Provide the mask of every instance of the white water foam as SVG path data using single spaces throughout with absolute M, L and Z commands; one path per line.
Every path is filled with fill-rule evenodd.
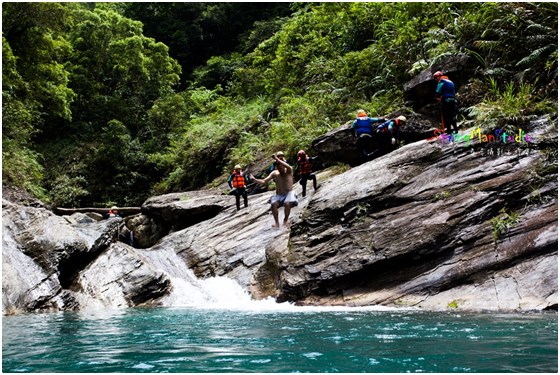
M 339 311 L 389 311 L 404 310 L 401 309 L 379 306 L 347 307 L 349 306 L 298 306 L 290 302 L 278 303 L 271 297 L 260 300 L 254 300 L 246 290 L 234 280 L 226 277 L 213 277 L 205 279 L 197 279 L 196 283 L 192 283 L 192 279 L 188 280 L 177 278 L 172 278 L 173 289 L 169 296 L 165 297 L 162 301 L 165 306 L 170 307 L 188 307 L 200 309 L 237 310 L 252 312 L 302 312 Z
M 261 300 L 254 300 L 250 295 L 237 281 L 227 277 L 213 277 L 202 279 L 197 278 L 193 271 L 187 267 L 184 261 L 171 249 L 162 249 L 157 251 L 149 250 L 143 251 L 139 250 L 138 254 L 154 269 L 165 273 L 170 279 L 172 286 L 170 294 L 163 297 L 160 301 L 163 306 L 167 307 L 207 309 L 236 310 L 254 312 L 299 312 L 363 310 L 376 311 L 393 311 L 402 309 L 391 308 L 380 306 L 354 307 L 340 306 L 297 306 L 290 302 L 278 303 L 272 297 Z

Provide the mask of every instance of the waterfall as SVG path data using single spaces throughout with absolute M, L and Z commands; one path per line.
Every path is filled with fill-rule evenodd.
M 237 281 L 227 277 L 212 277 L 204 279 L 197 278 L 192 270 L 188 268 L 184 261 L 172 249 L 156 250 L 137 250 L 138 253 L 157 270 L 165 273 L 170 278 L 172 285 L 171 293 L 161 299 L 162 305 L 170 307 L 185 307 L 239 309 L 256 309 L 260 310 L 275 309 L 292 306 L 288 303 L 278 304 L 272 298 L 258 301 L 252 299 L 250 295 Z
M 172 286 L 171 293 L 161 299 L 162 305 L 168 307 L 192 307 L 202 309 L 221 309 L 266 312 L 295 311 L 344 311 L 349 309 L 356 310 L 380 311 L 384 310 L 392 311 L 400 309 L 379 306 L 355 307 L 351 308 L 343 306 L 297 306 L 290 302 L 278 303 L 271 297 L 263 300 L 254 300 L 246 290 L 234 279 L 219 276 L 202 279 L 197 278 L 192 270 L 188 268 L 184 261 L 171 249 L 138 251 L 144 257 L 159 271 L 166 273 L 171 278 Z

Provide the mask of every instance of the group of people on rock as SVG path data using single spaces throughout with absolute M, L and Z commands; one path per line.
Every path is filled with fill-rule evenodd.
M 369 117 L 363 109 L 357 110 L 357 116 L 352 125 L 357 139 L 357 145 L 360 150 L 364 160 L 371 160 L 375 155 L 390 151 L 397 146 L 397 139 L 399 127 L 403 126 L 407 121 L 406 117 L 402 115 L 392 119 Z
M 227 182 L 231 190 L 230 194 L 234 195 L 236 199 L 236 206 L 238 211 L 241 209 L 240 198 L 243 197 L 244 203 L 244 208 L 248 207 L 247 188 L 250 182 L 254 182 L 263 186 L 273 180 L 276 186 L 276 191 L 270 202 L 274 220 L 273 228 L 280 228 L 279 215 L 279 208 L 284 206 L 284 215 L 283 226 L 288 227 L 291 208 L 298 205 L 298 197 L 293 189 L 294 177 L 294 170 L 290 164 L 285 160 L 284 152 L 280 151 L 272 155 L 274 161 L 271 172 L 266 178 L 262 179 L 255 178 L 252 174 L 246 175 L 242 170 L 241 165 L 235 165 L 233 173 L 229 177 Z M 308 157 L 303 149 L 298 152 L 298 159 L 296 171 L 299 175 L 299 181 L 302 186 L 302 196 L 306 197 L 307 180 L 313 181 L 314 190 L 318 190 L 317 179 L 312 170 L 314 158 Z
M 234 170 L 227 181 L 231 190 L 230 194 L 235 195 L 237 211 L 241 209 L 240 200 L 243 196 L 244 208 L 248 207 L 247 186 L 253 181 L 263 186 L 272 180 L 276 182 L 276 193 L 270 200 L 274 221 L 273 227 L 280 227 L 278 209 L 284 206 L 284 226 L 289 226 L 289 217 L 291 208 L 298 205 L 298 198 L 293 190 L 294 170 L 286 161 L 284 154 L 280 151 L 272 155 L 274 162 L 269 175 L 263 179 L 257 179 L 252 174 L 246 175 L 239 164 L 235 165 Z M 406 124 L 407 119 L 403 114 L 389 120 L 383 117 L 369 117 L 365 110 L 359 109 L 352 124 L 358 148 L 364 161 L 370 160 L 374 157 L 391 151 L 398 146 L 399 138 L 399 128 Z M 437 80 L 436 99 L 440 104 L 442 127 L 449 135 L 453 131 L 457 132 L 456 116 L 457 106 L 455 95 L 455 85 L 443 72 L 438 71 L 433 74 L 433 78 Z M 302 197 L 306 196 L 307 181 L 313 181 L 313 188 L 317 190 L 317 179 L 313 171 L 313 162 L 316 157 L 309 157 L 304 150 L 300 150 L 297 155 L 297 169 L 302 187 Z

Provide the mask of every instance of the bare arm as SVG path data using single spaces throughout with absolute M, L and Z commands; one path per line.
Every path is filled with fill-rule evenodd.
M 287 162 L 280 159 L 276 156 L 274 155 L 273 157 L 275 161 L 281 164 L 289 171 L 293 171 L 293 169 Z
M 263 185 L 267 184 L 270 180 L 272 180 L 274 174 L 279 172 L 275 171 L 272 171 L 265 179 L 259 179 L 255 178 L 252 174 L 250 176 L 253 181 L 259 183 L 257 184 Z

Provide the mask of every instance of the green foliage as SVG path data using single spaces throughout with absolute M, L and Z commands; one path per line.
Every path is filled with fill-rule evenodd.
M 557 77 L 557 69 L 558 9 L 556 3 L 483 3 L 473 8 L 466 7 L 467 12 L 459 21 L 461 36 L 465 42 L 465 49 L 472 52 L 483 69 L 484 74 L 499 77 L 507 81 L 514 78 L 519 81 L 534 82 L 537 78 L 543 79 L 546 75 L 547 79 Z
M 240 132 L 239 140 L 238 144 L 231 151 L 230 161 L 240 165 L 245 166 L 256 160 L 255 159 L 255 156 L 259 154 L 265 147 L 265 143 L 263 139 L 257 135 L 246 131 Z M 227 170 L 223 171 L 227 173 Z
M 72 51 L 72 47 L 65 36 L 64 29 L 69 21 L 69 15 L 65 7 L 57 3 L 5 3 L 2 10 L 3 30 L 3 40 L 10 44 L 14 54 L 17 58 L 17 72 L 25 83 L 25 89 L 24 94 L 29 103 L 40 112 L 42 119 L 53 118 L 60 118 L 68 120 L 71 118 L 70 104 L 75 98 L 74 92 L 68 87 L 69 73 L 66 63 L 68 57 Z
M 196 87 L 201 86 L 209 88 L 213 88 L 219 85 L 223 87 L 227 85 L 231 80 L 236 69 L 243 66 L 242 56 L 237 53 L 224 56 L 215 56 L 210 58 L 205 65 L 196 69 L 193 73 L 193 80 L 194 78 L 193 86 Z
M 46 198 L 44 190 L 41 186 L 43 175 L 43 168 L 40 163 L 40 155 L 31 149 L 31 138 L 37 130 L 33 125 L 39 121 L 41 115 L 38 109 L 41 105 L 28 94 L 29 86 L 17 69 L 17 59 L 12 50 L 10 44 L 3 35 L 2 44 L 3 63 L 2 68 L 2 183 L 23 189 L 44 200 Z
M 47 200 L 45 189 L 40 184 L 43 177 L 43 167 L 39 164 L 40 155 L 25 147 L 19 147 L 10 140 L 3 140 L 2 147 L 2 183 L 9 186 L 14 186 L 22 189 L 30 193 L 41 200 Z
M 351 169 L 351 168 L 352 167 L 347 164 L 341 163 L 337 163 L 332 167 L 332 171 L 334 175 L 342 174 L 343 173 Z
M 435 193 L 433 200 L 435 201 L 444 200 L 450 197 L 450 193 L 447 191 L 442 191 L 436 194 Z
M 53 183 L 53 187 L 49 192 L 51 204 L 61 207 L 76 207 L 80 205 L 81 198 L 86 197 L 89 193 L 86 189 L 87 183 L 86 179 L 82 176 L 69 177 L 67 174 L 60 174 Z
M 555 110 L 555 104 L 550 100 L 543 99 L 539 101 L 535 100 L 535 87 L 527 83 L 515 84 L 512 80 L 506 84 L 503 89 L 499 88 L 498 81 L 493 78 L 489 78 L 489 92 L 485 98 L 477 105 L 468 108 L 469 115 L 475 120 L 478 125 L 486 131 L 494 129 L 499 127 L 507 131 L 517 131 L 517 125 L 525 117 L 532 114 L 539 114 Z
M 122 122 L 133 132 L 139 132 L 147 112 L 157 99 L 173 93 L 173 86 L 179 82 L 180 67 L 168 54 L 168 47 L 142 35 L 142 26 L 139 22 L 126 19 L 114 11 L 78 9 L 74 14 L 76 20 L 70 34 L 70 39 L 74 45 L 72 86 L 81 99 L 75 106 L 74 111 L 83 115 L 75 119 L 75 122 L 93 121 L 97 128 L 114 119 Z M 89 113 L 95 108 L 93 119 Z
M 143 23 L 145 34 L 169 46 L 173 57 L 178 60 L 183 70 L 185 80 L 190 79 L 193 71 L 215 56 L 227 55 L 237 51 L 249 51 L 258 43 L 274 33 L 279 28 L 276 18 L 290 15 L 290 3 L 256 2 L 236 3 L 226 2 L 220 3 L 186 2 L 164 3 L 153 2 L 149 3 L 129 3 L 124 14 L 130 18 L 139 20 Z
M 450 302 L 449 302 L 447 306 L 448 308 L 457 309 L 459 306 L 459 302 L 460 301 L 454 300 Z
M 3 3 L 3 182 L 23 186 L 40 194 L 45 187 L 57 205 L 107 204 L 140 204 L 149 194 L 198 188 L 222 176 L 237 162 L 248 166 L 262 155 L 281 149 L 290 156 L 300 149 L 309 150 L 313 139 L 352 119 L 357 108 L 364 108 L 373 116 L 386 116 L 406 108 L 402 86 L 413 75 L 428 67 L 436 67 L 447 57 L 458 52 L 469 53 L 480 66 L 476 74 L 464 87 L 469 98 L 470 114 L 481 127 L 516 127 L 529 116 L 557 111 L 557 3 L 315 3 Z
M 493 230 L 494 240 L 497 241 L 501 235 L 507 233 L 512 226 L 520 221 L 520 215 L 517 213 L 512 211 L 508 213 L 504 208 L 502 208 L 499 215 L 491 219 L 490 221 Z
M 227 97 L 218 97 L 215 91 L 204 89 L 198 89 L 189 92 L 193 104 L 196 108 L 189 121 L 185 124 L 184 131 L 180 137 L 172 141 L 170 146 L 162 157 L 170 161 L 174 167 L 172 172 L 162 181 L 157 184 L 158 191 L 170 191 L 194 189 L 212 181 L 216 177 L 228 172 L 228 168 L 235 163 L 247 164 L 253 161 L 255 156 L 250 154 L 255 148 L 255 138 L 247 134 L 260 131 L 261 115 L 268 106 L 267 102 L 257 99 L 247 103 L 235 101 Z

